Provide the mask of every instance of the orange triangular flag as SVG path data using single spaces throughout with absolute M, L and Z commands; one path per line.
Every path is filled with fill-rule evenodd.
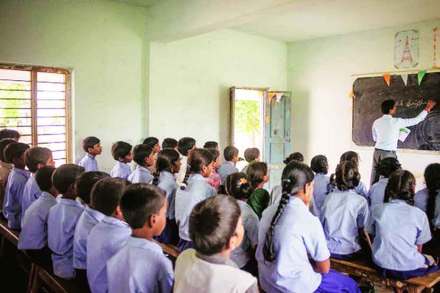
M 390 86 L 391 76 L 389 73 L 385 73 L 383 76 L 384 79 L 387 85 Z

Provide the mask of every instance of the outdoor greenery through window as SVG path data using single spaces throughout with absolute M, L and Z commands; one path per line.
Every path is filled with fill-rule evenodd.
M 35 146 L 39 146 L 46 147 L 52 150 L 54 159 L 57 165 L 70 161 L 71 150 L 70 147 L 70 116 L 69 110 L 70 88 L 70 74 L 68 70 L 52 68 L 25 66 L 4 65 L 0 65 L 0 128 L 16 129 L 21 135 L 20 141 Z

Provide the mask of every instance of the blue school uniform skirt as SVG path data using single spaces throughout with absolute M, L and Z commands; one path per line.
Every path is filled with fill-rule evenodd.
M 377 268 L 382 277 L 387 278 L 392 278 L 402 280 L 406 280 L 414 277 L 418 277 L 422 276 L 439 271 L 440 270 L 440 266 L 438 265 L 429 265 L 429 260 L 425 257 L 425 262 L 427 266 L 428 267 L 420 268 L 415 270 L 407 271 L 398 271 L 386 269 L 379 267 Z
M 180 252 L 182 252 L 187 249 L 193 248 L 193 242 L 191 241 L 187 241 L 183 239 L 180 239 L 178 245 L 178 250 L 179 248 Z
M 349 277 L 338 272 L 334 270 L 330 270 L 328 274 L 322 274 L 322 278 L 321 283 L 317 290 L 314 292 L 319 293 L 338 293 L 342 292 L 349 293 L 360 293 L 361 291 L 355 281 Z
M 176 219 L 170 219 L 166 218 L 166 224 L 165 228 L 157 240 L 162 243 L 176 245 L 178 245 L 179 241 L 179 237 L 178 226 L 175 220 Z

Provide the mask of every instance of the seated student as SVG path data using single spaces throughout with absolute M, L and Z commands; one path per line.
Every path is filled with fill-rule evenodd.
M 53 184 L 56 189 L 61 195 L 57 200 L 57 204 L 52 207 L 49 212 L 47 225 L 48 233 L 48 246 L 52 252 L 52 257 L 53 271 L 56 276 L 66 279 L 73 279 L 75 276 L 75 271 L 73 267 L 73 240 L 75 227 L 79 218 L 83 212 L 84 207 L 80 202 L 76 200 L 77 196 L 75 188 L 75 182 L 79 175 L 84 172 L 84 168 L 74 164 L 64 164 L 57 168 L 52 176 Z
M 78 165 L 84 167 L 85 171 L 85 172 L 94 171 L 98 171 L 98 165 L 96 160 L 96 156 L 101 154 L 102 152 L 102 148 L 100 142 L 100 141 L 97 137 L 92 136 L 88 137 L 87 137 L 83 140 L 82 145 L 83 149 L 86 153 L 82 159 L 78 162 Z
M 361 253 L 361 247 L 360 238 L 369 239 L 364 229 L 368 222 L 369 212 L 367 200 L 363 197 L 355 192 L 354 189 L 358 184 L 360 180 L 360 175 L 356 167 L 351 161 L 344 161 L 337 166 L 336 171 L 336 183 L 337 189 L 327 195 L 322 206 L 320 219 L 322 223 L 327 241 L 327 245 L 332 256 L 336 258 L 347 259 L 353 258 Z
M 247 176 L 249 180 L 250 185 L 253 190 L 247 202 L 258 216 L 260 219 L 264 210 L 268 207 L 270 200 L 270 194 L 262 187 L 269 181 L 268 172 L 268 167 L 266 163 L 262 162 L 255 162 L 250 164 L 247 171 Z
M 378 176 L 380 176 L 379 180 L 371 186 L 368 195 L 369 203 L 371 207 L 378 204 L 383 204 L 384 202 L 385 189 L 388 183 L 389 177 L 394 171 L 401 169 L 401 165 L 397 159 L 392 157 L 383 158 L 379 163 L 376 171 Z
M 233 173 L 239 172 L 240 171 L 236 168 L 236 164 L 239 160 L 239 151 L 236 147 L 232 146 L 227 146 L 224 150 L 223 155 L 224 153 L 224 158 L 225 160 L 218 170 L 218 174 L 220 175 L 221 180 L 221 184 L 223 185 L 227 176 Z
M 217 171 L 219 169 L 220 165 L 220 153 L 218 150 L 214 149 L 208 149 L 208 150 L 211 154 L 213 158 L 213 167 L 212 172 L 208 179 L 208 183 L 218 192 L 221 184 L 221 180 L 220 176 Z
M 211 149 L 219 151 L 219 146 L 218 142 L 214 141 L 209 141 L 205 142 L 205 143 L 203 147 L 204 149 L 208 149 L 211 150 Z
M 425 213 L 421 210 L 413 206 L 414 194 L 416 182 L 413 174 L 405 170 L 398 170 L 391 175 L 385 191 L 385 203 L 382 205 L 377 205 L 372 208 L 368 231 L 374 235 L 374 239 L 372 249 L 373 260 L 379 269 L 380 273 L 385 277 L 400 279 L 406 279 L 423 275 L 439 270 L 438 266 L 421 253 L 423 245 L 431 239 L 429 221 Z
M 175 149 L 177 152 L 178 141 L 176 139 L 172 138 L 165 138 L 162 142 L 162 149 L 169 149 L 167 148 Z
M 259 218 L 248 204 L 247 201 L 252 192 L 252 188 L 249 183 L 246 174 L 242 173 L 233 173 L 226 178 L 225 187 L 226 194 L 235 198 L 240 207 L 242 223 L 244 228 L 244 235 L 243 240 L 240 245 L 232 251 L 231 258 L 237 265 L 241 269 L 250 273 L 255 276 L 257 276 L 257 264 L 255 258 L 255 250 L 258 243 L 258 230 Z
M 341 155 L 339 164 L 340 163 L 344 161 L 350 161 L 355 165 L 358 170 L 359 168 L 359 156 L 356 152 L 352 151 L 347 151 Z M 360 181 L 358 185 L 355 189 L 356 192 L 366 198 L 368 198 L 368 192 L 365 184 L 361 181 Z M 334 191 L 331 189 L 335 187 L 333 183 L 335 181 L 331 178 L 334 177 L 334 173 L 331 177 L 329 187 L 329 192 Z
M 174 277 L 173 269 L 171 261 L 163 254 L 162 249 L 152 238 L 160 235 L 164 229 L 166 224 L 166 219 L 167 201 L 161 190 L 154 186 L 143 184 L 134 184 L 129 186 L 122 196 L 120 206 L 126 222 L 130 225 L 132 232 L 125 245 L 113 256 L 107 262 L 108 293 L 130 292 L 135 293 L 140 292 L 163 293 L 172 292 Z
M 314 177 L 312 205 L 312 212 L 315 216 L 319 217 L 321 213 L 323 203 L 328 193 L 328 187 L 330 180 L 329 176 L 327 176 L 328 172 L 328 161 L 326 156 L 322 155 L 317 155 L 312 158 L 310 166 L 315 175 Z
M 152 148 L 146 145 L 143 144 L 135 146 L 133 153 L 133 159 L 137 165 L 134 171 L 129 175 L 128 180 L 132 183 L 144 183 L 151 184 L 154 178 L 149 168 L 155 165 L 155 155 Z
M 20 134 L 18 131 L 12 129 L 8 129 L 7 128 L 0 130 L 0 140 L 5 139 L 11 139 L 18 143 L 19 140 L 21 135 Z
M 3 203 L 4 198 L 4 194 L 8 176 L 11 171 L 13 167 L 13 166 L 12 162 L 8 162 L 5 158 L 4 155 L 4 151 L 7 145 L 11 143 L 16 142 L 15 140 L 9 138 L 5 138 L 0 140 L 0 203 Z
M 39 169 L 45 166 L 50 166 L 54 167 L 55 163 L 53 159 L 52 153 L 50 149 L 41 147 L 32 147 L 25 152 L 25 163 L 27 167 L 31 174 L 25 185 L 23 192 L 21 206 L 21 214 L 23 215 L 32 202 L 36 200 L 41 195 L 41 191 L 36 182 L 35 177 L 35 172 Z
M 260 287 L 267 292 L 360 292 L 355 281 L 337 272 L 330 269 L 330 255 L 321 224 L 317 218 L 311 214 L 308 207 L 313 194 L 313 180 L 314 176 L 312 170 L 304 164 L 297 161 L 292 161 L 284 169 L 282 175 L 282 197 L 278 205 L 271 205 L 264 213 L 259 225 L 258 242 L 256 256 L 258 264 Z
M 120 207 L 120 200 L 129 182 L 118 178 L 105 178 L 105 185 L 100 185 L 102 192 L 93 192 L 92 196 L 92 200 L 95 209 L 99 211 L 105 215 L 104 219 L 93 227 L 87 239 L 87 277 L 91 292 L 96 293 L 107 292 L 108 288 L 106 264 L 109 259 L 124 246 L 131 234 L 131 230 L 127 223 L 123 220 L 123 216 Z
M 190 236 L 194 245 L 194 249 L 189 249 L 181 253 L 176 260 L 175 275 L 174 293 L 189 292 L 195 293 L 202 292 L 258 292 L 258 286 L 256 278 L 244 271 L 240 270 L 230 258 L 232 251 L 238 247 L 242 241 L 244 232 L 240 215 L 241 213 L 240 208 L 235 199 L 229 196 L 222 195 L 218 195 L 207 199 L 197 204 L 192 211 L 189 226 Z
M 143 144 L 148 146 L 148 147 L 152 148 L 154 154 L 158 154 L 161 149 L 159 139 L 155 137 L 146 137 L 148 138 L 144 139 Z
M 52 176 L 55 170 L 55 168 L 51 166 L 46 166 L 39 169 L 35 174 L 35 179 L 39 187 L 42 192 L 39 198 L 33 202 L 26 211 L 22 220 L 22 229 L 19 236 L 18 249 L 22 250 L 26 250 L 29 255 L 41 265 L 51 270 L 51 253 L 48 247 L 48 235 L 47 226 L 49 211 L 57 202 L 56 199 L 58 192 L 52 184 Z
M 192 245 L 188 230 L 189 222 L 189 217 L 194 206 L 201 201 L 216 194 L 215 190 L 207 181 L 212 171 L 213 159 L 210 152 L 205 149 L 195 149 L 191 154 L 188 162 L 190 166 L 190 176 L 188 180 L 188 184 L 185 190 L 177 190 L 175 202 L 175 213 L 176 219 L 179 229 L 179 234 L 180 240 L 178 246 L 181 251 L 188 248 L 192 247 Z
M 259 162 L 260 160 L 260 152 L 258 148 L 247 148 L 244 153 L 244 157 L 246 161 L 248 164 L 240 171 L 246 174 L 247 173 L 247 169 L 250 164 L 254 162 Z
M 152 183 L 157 186 L 166 193 L 168 204 L 165 229 L 161 235 L 160 241 L 164 243 L 176 245 L 178 242 L 178 229 L 175 218 L 175 199 L 176 191 L 178 187 L 175 176 L 180 170 L 180 161 L 181 159 L 179 153 L 173 149 L 164 149 L 159 152 L 156 164 L 156 169 L 155 178 Z
M 19 230 L 21 226 L 21 203 L 23 191 L 27 181 L 30 175 L 29 171 L 25 170 L 25 164 L 24 157 L 25 151 L 30 148 L 27 144 L 21 143 L 11 143 L 4 149 L 4 156 L 8 162 L 12 162 L 14 166 L 9 175 L 5 189 L 5 195 L 3 205 L 3 214 L 8 222 L 8 226 L 10 229 Z
M 187 173 L 189 174 L 188 169 L 189 169 L 188 162 L 188 158 L 193 150 L 194 150 L 196 146 L 196 142 L 194 138 L 188 137 L 184 137 L 179 140 L 178 145 L 178 150 L 181 156 L 181 167 L 179 172 L 177 175 L 177 182 L 180 186 L 181 185 L 185 184 L 185 181 Z
M 292 153 L 283 161 L 286 165 L 290 163 L 290 162 L 294 160 L 298 162 L 304 162 L 304 155 L 302 153 L 298 152 L 293 152 L 295 153 Z
M 110 176 L 114 178 L 128 179 L 128 178 L 131 173 L 131 169 L 129 163 L 133 160 L 132 149 L 132 145 L 128 143 L 122 141 L 118 141 L 112 145 L 112 155 L 116 163 L 110 172 Z
M 85 206 L 84 212 L 80 216 L 76 225 L 73 240 L 73 266 L 76 270 L 77 278 L 81 280 L 87 282 L 86 278 L 87 258 L 87 238 L 92 228 L 104 218 L 104 214 L 96 210 L 93 205 L 90 204 L 92 190 L 97 182 L 104 178 L 108 178 L 109 176 L 106 172 L 94 171 L 92 172 L 85 172 L 79 176 L 76 182 L 76 189 L 78 197 L 82 199 Z

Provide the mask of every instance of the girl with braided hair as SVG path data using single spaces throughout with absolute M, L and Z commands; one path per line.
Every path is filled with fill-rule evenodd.
M 318 219 L 310 213 L 308 206 L 311 202 L 313 191 L 313 172 L 307 165 L 293 160 L 284 168 L 282 176 L 282 196 L 278 205 L 272 205 L 264 211 L 259 228 L 259 238 L 256 255 L 258 263 L 259 279 L 262 289 L 267 292 L 361 292 L 354 280 L 330 269 L 330 255 L 322 227 Z

